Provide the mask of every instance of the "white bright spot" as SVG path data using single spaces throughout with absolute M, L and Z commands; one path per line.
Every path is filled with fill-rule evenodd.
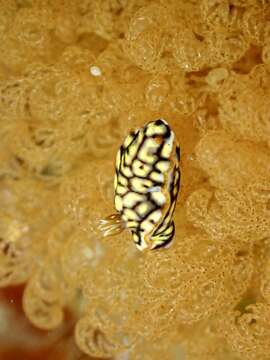
M 96 66 L 91 66 L 90 71 L 90 73 L 94 76 L 100 76 L 102 73 L 100 68 Z
M 150 193 L 156 192 L 160 192 L 161 191 L 161 187 L 159 186 L 154 186 L 149 188 L 148 187 L 147 192 L 152 192 Z
M 89 259 L 89 260 L 93 258 L 94 255 L 92 250 L 89 248 L 85 248 L 83 252 L 84 256 L 88 259 Z

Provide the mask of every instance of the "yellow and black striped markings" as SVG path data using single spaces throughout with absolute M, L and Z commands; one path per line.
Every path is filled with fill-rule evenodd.
M 171 243 L 175 230 L 172 218 L 179 189 L 180 179 L 179 161 L 180 159 L 180 151 L 173 132 L 165 120 L 160 119 L 149 123 L 144 127 L 129 134 L 124 141 L 118 152 L 116 160 L 116 173 L 114 182 L 115 192 L 115 208 L 120 215 L 127 228 L 131 230 L 134 242 L 140 250 L 150 247 L 155 249 L 167 246 Z

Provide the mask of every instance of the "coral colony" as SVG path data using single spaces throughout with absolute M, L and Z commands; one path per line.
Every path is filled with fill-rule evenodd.
M 3 289 L 17 284 L 24 286 L 23 310 L 30 322 L 37 328 L 51 331 L 65 328 L 67 313 L 74 322 L 72 333 L 80 351 L 91 357 L 137 360 L 178 359 L 184 354 L 186 360 L 269 360 L 270 348 L 270 134 L 269 115 L 270 93 L 270 7 L 266 0 L 147 1 L 143 0 L 118 1 L 106 0 L 80 1 L 20 0 L 0 0 L 0 139 L 0 204 L 0 284 Z M 169 158 L 175 175 L 163 173 L 167 181 L 147 192 L 150 202 L 141 201 L 140 205 L 158 207 L 160 203 L 175 212 L 165 221 L 163 210 L 143 229 L 141 218 L 135 220 L 136 230 L 142 229 L 143 236 L 125 231 L 110 237 L 103 237 L 99 221 L 116 212 L 114 200 L 121 214 L 123 197 L 115 199 L 114 182 L 116 154 L 130 132 L 144 127 L 157 119 L 165 119 L 181 147 L 181 196 L 169 199 L 168 182 L 173 180 L 177 191 L 178 162 L 175 151 Z M 131 239 L 139 246 L 149 245 L 158 223 L 168 230 L 164 237 L 157 236 L 155 245 L 165 244 L 174 232 L 174 241 L 171 247 L 139 252 Z M 126 223 L 133 215 L 134 188 L 126 188 L 133 195 L 127 201 Z M 116 193 L 121 195 L 121 178 L 116 178 Z M 163 134 L 154 141 L 154 147 L 164 143 Z M 136 190 L 141 185 L 135 180 Z

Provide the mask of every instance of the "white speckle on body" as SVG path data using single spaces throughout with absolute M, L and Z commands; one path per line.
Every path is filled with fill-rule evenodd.
M 148 192 L 152 192 L 150 193 L 156 192 L 160 192 L 161 191 L 161 187 L 159 186 L 154 186 L 150 188 L 146 191 Z

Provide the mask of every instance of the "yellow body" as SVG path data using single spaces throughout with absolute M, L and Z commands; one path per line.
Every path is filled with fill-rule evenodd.
M 122 228 L 128 228 L 132 233 L 133 239 L 137 247 L 141 250 L 148 248 L 154 249 L 167 246 L 171 243 L 174 235 L 174 224 L 172 219 L 180 184 L 180 172 L 179 168 L 180 152 L 173 132 L 165 120 L 159 120 L 150 122 L 144 127 L 139 129 L 127 136 L 123 144 L 119 149 L 116 160 L 116 171 L 114 184 L 115 190 L 115 207 L 118 213 L 118 223 L 121 223 Z M 111 221 L 110 230 L 106 232 L 111 235 L 118 227 Z

